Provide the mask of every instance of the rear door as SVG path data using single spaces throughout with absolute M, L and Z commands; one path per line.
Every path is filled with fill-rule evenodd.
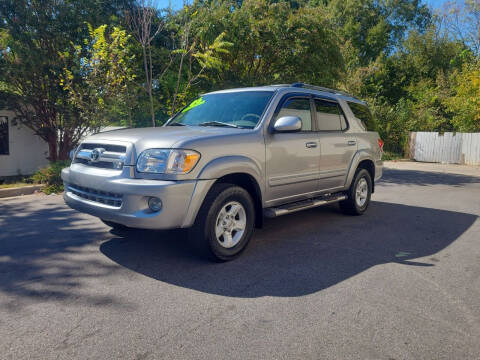
M 282 99 L 270 124 L 270 128 L 266 140 L 267 205 L 271 206 L 281 203 L 289 202 L 308 197 L 318 189 L 319 160 L 320 156 L 319 140 L 317 133 L 313 131 L 313 117 L 311 96 L 306 94 L 289 94 Z M 287 133 L 273 132 L 272 127 L 275 120 L 284 116 L 298 116 L 302 121 L 302 131 Z
M 345 116 L 340 106 L 336 100 L 325 98 L 314 98 L 315 112 L 315 121 L 320 147 L 320 161 L 319 184 L 319 190 L 326 190 L 339 188 L 344 186 L 349 166 L 357 150 L 356 135 L 348 133 L 348 124 Z

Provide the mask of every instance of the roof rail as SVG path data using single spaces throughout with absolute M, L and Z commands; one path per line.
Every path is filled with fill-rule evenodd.
M 357 99 L 355 96 L 346 92 L 334 89 L 318 86 L 303 83 L 297 82 L 299 83 L 293 83 L 289 86 L 294 87 L 303 88 L 320 91 L 338 94 L 350 97 Z

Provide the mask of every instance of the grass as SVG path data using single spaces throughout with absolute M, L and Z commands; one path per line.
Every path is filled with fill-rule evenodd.
M 46 184 L 42 191 L 47 194 L 55 193 L 59 193 L 63 191 L 63 182 L 61 178 L 61 173 L 62 169 L 70 165 L 70 161 L 56 161 L 58 162 L 51 163 L 46 167 L 39 170 L 30 178 L 35 183 L 42 184 Z
M 0 189 L 9 188 L 19 187 L 31 185 L 33 184 L 33 180 L 30 179 L 30 177 L 20 176 L 10 176 L 6 177 L 0 178 Z
M 9 188 L 21 187 L 25 186 L 32 185 L 31 183 L 21 182 L 17 182 L 13 183 L 5 184 L 0 184 L 0 189 Z
M 58 162 L 51 163 L 47 166 L 39 170 L 31 176 L 21 176 L 23 175 L 4 177 L 0 177 L 0 189 L 26 186 L 36 184 L 44 184 L 42 191 L 47 194 L 54 193 L 59 193 L 63 191 L 63 182 L 61 178 L 61 173 L 62 169 L 70 165 L 70 161 L 56 161 Z

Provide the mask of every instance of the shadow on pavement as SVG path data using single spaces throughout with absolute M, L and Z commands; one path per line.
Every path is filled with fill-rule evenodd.
M 467 184 L 477 183 L 480 184 L 480 177 L 471 176 L 459 174 L 434 172 L 430 172 L 411 170 L 384 169 L 383 175 L 380 181 L 381 184 L 404 185 L 418 185 L 422 186 L 439 185 L 447 185 L 457 187 L 461 187 Z
M 205 262 L 192 255 L 181 231 L 160 232 L 130 231 L 104 243 L 99 247 L 103 254 L 115 262 L 131 270 L 163 282 L 207 293 L 233 297 L 248 298 L 266 296 L 289 297 L 314 293 L 343 281 L 373 266 L 392 262 L 413 266 L 436 266 L 428 261 L 413 261 L 413 259 L 432 255 L 444 249 L 457 239 L 473 224 L 477 217 L 469 214 L 382 202 L 372 202 L 371 207 L 364 216 L 350 217 L 341 215 L 336 207 L 319 208 L 269 220 L 263 229 L 257 230 L 247 251 L 238 259 L 232 262 L 219 264 Z
M 118 271 L 118 266 L 105 261 L 98 257 L 98 247 L 101 241 L 111 236 L 103 225 L 97 222 L 91 223 L 93 219 L 68 208 L 56 200 L 50 201 L 41 198 L 23 202 L 10 203 L 6 201 L 0 204 L 0 292 L 8 295 L 7 302 L 1 302 L 0 307 L 4 307 L 11 311 L 17 311 L 31 301 L 71 301 L 96 306 L 117 304 L 117 298 L 107 295 L 87 293 L 83 281 L 93 277 L 106 277 Z M 39 201 L 40 206 L 34 202 Z

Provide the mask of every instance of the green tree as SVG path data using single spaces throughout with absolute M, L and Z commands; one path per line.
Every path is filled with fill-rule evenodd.
M 180 37 L 180 48 L 172 52 L 179 55 L 179 59 L 177 76 L 175 88 L 171 102 L 171 106 L 170 115 L 176 112 L 179 102 L 183 107 L 189 99 L 189 92 L 194 84 L 203 78 L 206 78 L 206 72 L 214 69 L 218 70 L 223 69 L 225 65 L 220 55 L 229 53 L 229 49 L 233 44 L 224 40 L 226 33 L 222 31 L 211 43 L 206 39 L 192 33 L 192 26 L 198 13 L 186 6 L 183 13 L 183 19 L 181 28 L 178 34 Z
M 106 2 L 99 0 L 1 0 L 0 5 L 0 17 L 2 25 L 0 39 L 0 102 L 2 106 L 14 111 L 17 120 L 27 126 L 49 144 L 49 160 L 67 159 L 69 152 L 82 136 L 82 117 L 79 110 L 69 102 L 68 95 L 60 83 L 60 76 L 65 65 L 59 54 L 69 50 L 72 43 L 78 43 L 88 35 L 83 23 L 88 22 L 96 26 L 105 22 L 116 22 L 116 15 L 121 12 L 124 2 Z
M 70 105 L 78 110 L 81 121 L 78 130 L 82 132 L 88 129 L 94 129 L 109 123 L 114 119 L 118 121 L 123 114 L 127 114 L 128 122 L 132 123 L 131 109 L 135 106 L 136 98 L 133 92 L 133 87 L 136 76 L 134 70 L 134 56 L 130 44 L 131 36 L 126 34 L 126 31 L 118 27 L 112 27 L 110 30 L 106 24 L 94 29 L 88 24 L 89 36 L 79 45 L 73 45 L 73 52 L 64 52 L 60 54 L 66 65 L 61 76 L 61 84 L 68 94 L 67 100 Z
M 144 88 L 149 95 L 150 111 L 152 126 L 156 126 L 153 94 L 154 80 L 154 70 L 152 52 L 152 43 L 166 25 L 166 23 L 162 17 L 160 12 L 157 8 L 157 2 L 153 0 L 137 0 L 126 13 L 126 20 L 134 37 L 140 45 L 142 50 L 142 55 L 145 79 Z M 170 61 L 165 67 L 156 80 L 160 81 L 171 63 Z
M 452 76 L 453 89 L 454 95 L 445 100 L 446 107 L 453 115 L 452 122 L 456 130 L 466 132 L 480 132 L 480 60 L 477 60 L 475 63 L 465 64 L 461 71 L 456 71 Z
M 203 38 L 213 39 L 222 32 L 226 32 L 225 40 L 232 43 L 229 53 L 222 56 L 226 64 L 223 71 L 217 73 L 217 82 L 225 86 L 260 85 L 266 84 L 301 81 L 331 86 L 341 76 L 343 69 L 343 60 L 341 55 L 337 36 L 329 24 L 324 12 L 317 8 L 300 2 L 259 0 L 244 0 L 240 5 L 235 1 L 217 1 L 198 9 L 199 24 L 195 30 Z
M 421 31 L 427 28 L 431 21 L 431 15 L 426 5 L 418 0 L 384 0 L 380 1 L 372 0 L 313 0 L 314 4 L 326 4 L 324 8 L 343 43 L 350 43 L 355 50 L 347 60 L 348 63 L 354 61 L 361 66 L 365 66 L 376 59 L 382 53 L 390 54 L 398 48 L 409 29 L 415 29 Z

